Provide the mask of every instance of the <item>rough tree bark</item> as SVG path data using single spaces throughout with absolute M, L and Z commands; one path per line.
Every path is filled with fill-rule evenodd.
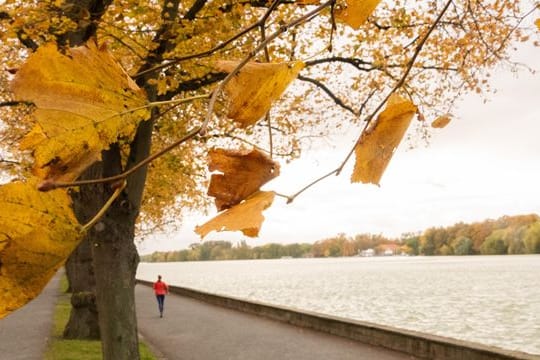
M 66 272 L 70 285 L 72 306 L 70 316 L 63 333 L 63 338 L 74 339 L 100 339 L 100 334 L 96 302 L 94 273 L 92 263 L 92 251 L 88 239 L 84 239 L 72 254 L 66 263 Z

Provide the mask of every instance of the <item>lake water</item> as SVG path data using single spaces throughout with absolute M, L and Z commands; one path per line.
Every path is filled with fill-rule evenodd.
M 140 263 L 137 278 L 154 281 L 159 273 L 169 284 L 197 289 L 209 292 L 322 313 L 482 343 L 540 355 L 540 255 L 518 256 L 419 257 L 390 257 L 262 260 L 160 263 Z

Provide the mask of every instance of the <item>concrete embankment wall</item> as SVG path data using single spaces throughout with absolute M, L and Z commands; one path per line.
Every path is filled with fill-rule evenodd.
M 540 356 L 506 350 L 480 344 L 406 330 L 316 313 L 280 306 L 271 305 L 208 293 L 183 287 L 169 286 L 169 292 L 219 306 L 260 316 L 302 327 L 338 336 L 368 344 L 408 354 L 423 359 L 462 360 L 507 360 L 511 359 L 534 360 L 540 360 Z M 151 286 L 152 282 L 137 280 L 140 284 Z

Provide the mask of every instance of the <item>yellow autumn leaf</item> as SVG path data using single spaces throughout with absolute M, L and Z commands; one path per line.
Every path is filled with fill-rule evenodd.
M 262 212 L 272 205 L 275 194 L 274 192 L 269 192 L 259 191 L 254 194 L 241 203 L 219 214 L 215 217 L 204 224 L 195 228 L 195 232 L 203 238 L 212 231 L 242 231 L 243 234 L 250 237 L 257 237 L 264 218 Z
M 19 308 L 38 295 L 57 270 L 64 262 L 72 251 L 78 244 L 81 238 L 80 227 L 71 209 L 71 199 L 65 190 L 56 190 L 48 192 L 40 192 L 36 189 L 37 179 L 25 183 L 17 182 L 0 185 L 0 318 Z
M 35 175 L 43 179 L 70 181 L 76 179 L 85 168 L 100 159 L 101 151 L 107 149 L 111 143 L 132 138 L 139 121 L 149 118 L 148 109 L 128 110 L 140 108 L 147 103 L 145 94 L 124 71 L 105 48 L 98 48 L 94 42 L 89 42 L 85 45 L 60 52 L 54 44 L 48 44 L 40 47 L 18 71 L 12 85 L 12 89 L 17 99 L 33 102 L 37 108 L 34 113 L 36 124 L 32 131 L 21 141 L 21 148 L 32 150 L 35 159 L 34 170 Z
M 451 119 L 450 115 L 443 115 L 438 117 L 431 123 L 431 127 L 436 128 L 442 128 L 446 127 L 451 120 Z
M 215 203 L 219 212 L 237 204 L 260 189 L 265 183 L 279 175 L 279 164 L 257 149 L 249 150 L 235 150 L 214 148 L 209 151 L 209 171 L 219 171 L 219 173 L 212 174 L 210 184 L 208 190 L 208 195 L 215 197 Z
M 417 110 L 416 106 L 410 101 L 394 93 L 388 101 L 386 108 L 380 113 L 375 123 L 363 133 L 358 141 L 355 149 L 356 161 L 351 179 L 351 182 L 373 183 L 378 185 L 385 170 Z
M 540 30 L 540 18 L 535 20 L 535 25 L 537 26 L 538 30 Z
M 346 0 L 346 7 L 340 8 L 335 11 L 335 16 L 336 20 L 340 21 L 345 23 L 354 29 L 358 29 L 362 25 L 365 23 L 368 18 L 372 13 L 380 2 L 380 0 Z
M 226 84 L 225 89 L 228 100 L 228 111 L 227 116 L 235 120 L 243 128 L 254 124 L 264 116 L 270 109 L 273 101 L 277 100 L 283 93 L 292 80 L 294 80 L 305 65 L 302 61 L 298 61 L 291 63 L 261 63 L 251 62 L 242 67 L 236 75 Z M 219 71 L 232 72 L 240 62 L 236 61 L 217 61 L 216 67 Z

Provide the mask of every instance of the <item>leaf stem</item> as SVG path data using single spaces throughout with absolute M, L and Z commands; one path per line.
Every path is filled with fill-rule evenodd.
M 118 197 L 126 186 L 126 182 L 124 180 L 121 185 L 117 187 L 112 195 L 98 212 L 89 222 L 82 226 L 81 232 L 86 232 L 92 227 L 101 219 L 112 204 Z

